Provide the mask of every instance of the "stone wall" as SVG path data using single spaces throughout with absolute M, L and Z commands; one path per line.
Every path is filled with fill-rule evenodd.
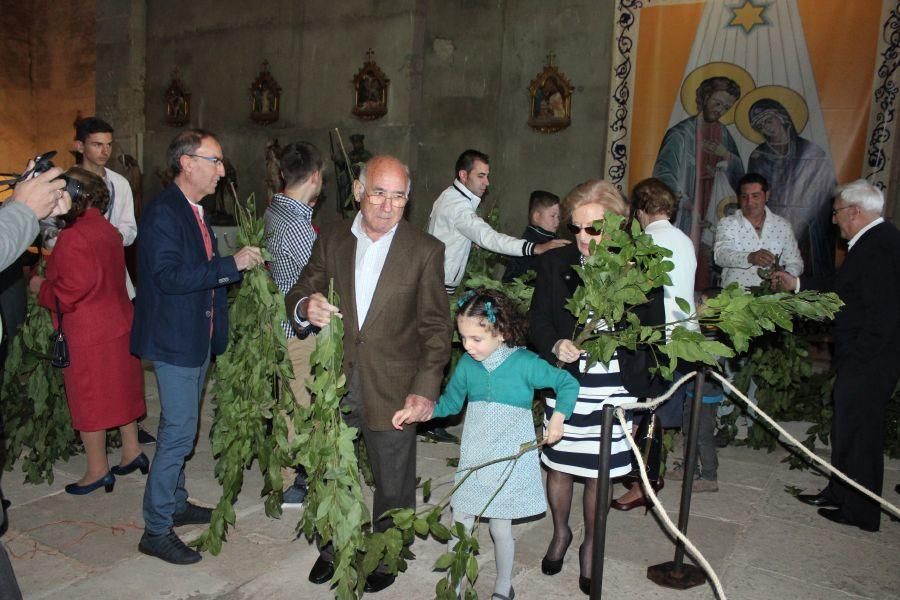
M 221 137 L 225 152 L 238 167 L 240 195 L 252 192 L 263 198 L 265 140 L 276 137 L 283 143 L 304 138 L 329 153 L 328 130 L 339 127 L 346 143 L 350 133 L 364 133 L 369 150 L 394 154 L 411 164 L 414 186 L 409 218 L 424 225 L 435 197 L 452 181 L 454 163 L 461 150 L 476 147 L 492 156 L 492 200 L 502 202 L 502 228 L 517 235 L 525 225 L 528 191 L 540 187 L 563 194 L 577 183 L 600 173 L 605 128 L 609 44 L 584 43 L 585 39 L 609 39 L 611 10 L 607 3 L 583 1 L 566 3 L 566 7 L 530 0 L 398 0 L 350 0 L 337 3 L 300 3 L 287 0 L 273 0 L 264 6 L 233 2 L 223 11 L 221 2 L 157 0 L 147 5 L 144 165 L 146 194 L 160 189 L 154 171 L 163 166 L 165 148 L 177 129 L 164 125 L 164 93 L 176 65 L 192 95 L 192 125 L 211 129 Z M 556 134 L 541 134 L 527 127 L 529 81 L 542 69 L 549 50 L 555 51 L 557 63 L 575 84 L 573 127 Z M 353 101 L 352 79 L 370 47 L 390 80 L 387 116 L 364 123 L 350 113 Z M 282 88 L 281 120 L 265 127 L 250 122 L 248 89 L 265 58 Z M 321 222 L 336 218 L 334 177 L 329 164 L 330 197 L 318 215 Z
M 48 0 L 33 0 L 22 2 L 4 2 L 2 13 L 4 21 L 4 33 L 0 42 L 0 79 L 3 83 L 0 87 L 0 171 L 20 171 L 26 159 L 46 150 L 57 150 L 56 164 L 65 168 L 75 163 L 70 152 L 74 135 L 73 123 L 78 113 L 89 115 L 93 113 L 95 104 L 95 0 L 74 0 L 63 2 Z
M 4 10 L 4 19 L 8 25 L 5 33 L 0 38 L 0 55 L 6 58 L 0 62 L 0 79 L 3 83 L 0 87 L 0 148 L 0 172 L 19 172 L 26 158 L 36 153 L 34 135 L 32 129 L 34 114 L 30 76 L 31 68 L 31 49 L 30 40 L 32 7 L 30 3 L 9 3 L 8 10 Z

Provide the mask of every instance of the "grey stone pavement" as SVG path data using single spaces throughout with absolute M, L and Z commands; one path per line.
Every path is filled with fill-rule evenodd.
M 84 497 L 68 496 L 62 488 L 80 477 L 85 459 L 81 455 L 57 467 L 54 485 L 26 486 L 19 471 L 4 474 L 4 490 L 11 501 L 10 528 L 3 540 L 26 598 L 169 600 L 219 598 L 231 600 L 333 598 L 327 587 L 311 585 L 305 578 L 317 555 L 314 547 L 293 533 L 300 511 L 286 511 L 281 521 L 266 518 L 259 495 L 261 479 L 256 469 L 246 472 L 245 486 L 236 507 L 238 521 L 219 557 L 206 554 L 196 566 L 173 566 L 139 553 L 136 547 L 142 531 L 141 503 L 145 478 L 138 472 L 118 479 L 111 495 L 100 490 Z M 694 495 L 688 534 L 721 578 L 727 598 L 748 599 L 834 600 L 852 598 L 900 598 L 900 524 L 884 518 L 881 531 L 874 534 L 828 522 L 784 491 L 788 485 L 815 491 L 825 480 L 814 473 L 791 471 L 780 461 L 785 454 L 730 447 L 720 451 L 720 492 Z M 606 597 L 652 599 L 710 599 L 716 597 L 709 583 L 683 592 L 659 587 L 646 578 L 646 567 L 672 559 L 675 546 L 655 516 L 635 510 L 623 514 L 612 510 L 608 530 L 604 585 Z M 578 589 L 577 543 L 581 535 L 580 496 L 575 496 L 572 526 L 576 536 L 562 572 L 554 577 L 543 576 L 539 565 L 552 531 L 549 516 L 516 526 L 517 548 L 514 584 L 517 599 L 584 597 Z M 434 541 L 417 540 L 413 548 L 417 557 L 392 587 L 371 597 L 408 600 L 430 599 L 439 576 L 431 567 L 446 547 Z M 219 495 L 208 437 L 213 405 L 206 399 L 197 451 L 187 467 L 188 489 L 196 501 L 213 506 Z M 444 481 L 451 470 L 445 459 L 459 455 L 457 445 L 419 443 L 419 472 L 422 476 Z M 488 599 L 493 587 L 493 551 L 486 528 L 482 528 L 481 576 L 476 587 L 481 598 Z M 660 498 L 672 519 L 676 521 L 681 483 L 668 480 Z M 894 504 L 900 501 L 893 488 L 900 480 L 900 461 L 888 461 L 885 477 L 886 495 Z M 153 377 L 147 371 L 148 425 L 154 431 L 159 408 Z M 182 527 L 177 532 L 188 540 L 201 534 L 202 527 Z M 434 489 L 436 499 L 448 488 L 446 484 Z

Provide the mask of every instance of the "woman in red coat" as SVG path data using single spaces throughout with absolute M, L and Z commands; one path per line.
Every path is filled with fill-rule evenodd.
M 79 431 L 87 454 L 87 471 L 77 483 L 66 486 L 67 493 L 82 495 L 104 486 L 108 493 L 113 489 L 116 474 L 123 475 L 139 469 L 146 474 L 149 462 L 138 446 L 136 420 L 145 413 L 141 362 L 128 351 L 133 309 L 126 292 L 124 255 L 120 233 L 103 217 L 109 202 L 109 191 L 101 177 L 75 166 L 66 174 L 81 184 L 82 193 L 72 200 L 72 209 L 61 218 L 68 224 L 60 233 L 47 265 L 46 278 L 34 277 L 29 288 L 38 295 L 38 302 L 52 312 L 55 326 L 57 309 L 63 314 L 63 330 L 69 346 L 70 364 L 63 372 L 67 400 L 74 428 Z M 106 429 L 120 428 L 122 440 L 121 464 L 109 469 L 106 451 Z

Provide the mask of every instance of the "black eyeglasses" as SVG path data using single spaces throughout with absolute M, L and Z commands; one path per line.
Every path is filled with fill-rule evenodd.
M 201 155 L 193 154 L 186 154 L 188 156 L 201 159 L 212 163 L 216 166 L 224 165 L 223 159 L 217 157 L 213 157 Z
M 848 209 L 853 207 L 855 205 L 850 205 L 843 207 L 834 209 L 831 211 L 832 217 L 837 216 L 838 212 Z
M 573 235 L 577 235 L 583 230 L 589 235 L 593 236 L 602 235 L 602 230 L 591 225 L 585 226 L 583 227 L 570 223 L 565 226 Z

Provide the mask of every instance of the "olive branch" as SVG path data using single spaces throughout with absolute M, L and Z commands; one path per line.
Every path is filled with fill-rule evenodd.
M 649 346 L 669 360 L 658 362 L 657 367 L 663 378 L 670 380 L 680 361 L 715 365 L 719 357 L 730 357 L 747 350 L 751 339 L 775 330 L 793 331 L 793 321 L 797 318 L 816 320 L 832 319 L 843 303 L 836 294 L 808 291 L 755 296 L 741 290 L 736 283 L 729 286 L 694 313 L 681 320 L 657 325 L 643 325 L 632 309 L 649 301 L 648 295 L 652 289 L 672 283 L 668 274 L 674 267 L 670 251 L 653 244 L 652 237 L 642 231 L 637 221 L 633 221 L 629 232 L 623 228 L 624 217 L 609 213 L 594 224 L 602 233 L 601 241 L 591 241 L 591 252 L 582 265 L 574 267 L 582 282 L 565 307 L 576 317 L 578 326 L 573 335 L 574 344 L 588 353 L 589 365 L 599 362 L 608 364 L 617 348 L 635 349 L 639 346 Z M 691 323 L 721 331 L 725 336 L 724 340 L 707 339 L 701 331 L 685 326 Z M 690 306 L 683 298 L 676 298 L 679 308 L 687 314 Z

